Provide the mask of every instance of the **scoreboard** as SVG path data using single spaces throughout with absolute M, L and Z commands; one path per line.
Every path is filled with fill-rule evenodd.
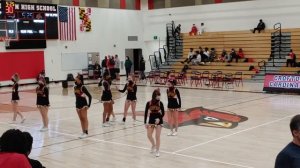
M 3 2 L 6 3 L 1 5 L 5 5 L 2 17 L 7 20 L 13 20 L 11 19 L 17 20 L 18 35 L 19 39 L 58 39 L 58 22 L 57 5 L 51 4 L 39 4 L 27 3 L 15 2 L 9 1 L 11 2 Z

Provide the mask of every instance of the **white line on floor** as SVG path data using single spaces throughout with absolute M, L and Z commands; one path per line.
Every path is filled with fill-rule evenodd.
M 209 143 L 217 141 L 223 139 L 227 138 L 231 136 L 239 134 L 245 132 L 261 127 L 275 123 L 286 119 L 289 118 L 293 117 L 296 114 L 292 114 L 294 115 L 291 115 L 284 117 L 283 118 L 272 121 L 262 124 L 252 127 L 246 129 L 233 133 L 227 135 L 214 139 L 201 143 L 195 145 L 182 149 L 176 151 L 173 153 L 177 153 L 190 149 L 200 146 L 205 145 Z

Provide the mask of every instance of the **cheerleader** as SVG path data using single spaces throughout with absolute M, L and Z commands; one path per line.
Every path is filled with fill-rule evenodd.
M 50 105 L 49 100 L 49 91 L 44 80 L 42 80 L 42 79 L 38 81 L 38 87 L 36 88 L 37 100 L 36 105 L 37 103 L 37 107 L 42 117 L 43 125 L 43 126 L 40 131 L 43 132 L 48 131 L 48 125 L 49 121 L 48 116 L 48 109 Z
M 164 114 L 165 114 L 163 103 L 160 100 L 160 91 L 155 89 L 152 95 L 152 100 L 148 102 L 147 102 L 145 110 L 144 123 L 147 130 L 147 134 L 148 138 L 151 143 L 152 147 L 151 149 L 151 153 L 155 153 L 155 156 L 158 157 L 160 156 L 159 150 L 160 148 L 160 138 L 162 127 Z M 154 131 L 155 129 L 155 141 L 152 135 Z M 148 112 L 150 113 L 148 122 L 147 124 Z
M 79 117 L 81 124 L 83 134 L 78 138 L 86 138 L 88 135 L 88 124 L 87 111 L 90 106 L 91 106 L 92 98 L 92 97 L 86 88 L 82 83 L 82 82 L 79 75 L 75 79 L 75 84 L 74 91 L 76 99 L 76 107 L 77 113 Z M 90 100 L 87 102 L 86 96 Z
M 19 85 L 18 83 L 20 79 L 19 75 L 16 72 L 12 77 L 12 79 L 11 79 L 13 83 L 12 88 L 12 100 L 11 98 L 12 107 L 13 113 L 14 111 L 12 123 L 15 123 L 18 115 L 21 117 L 21 123 L 24 123 L 25 119 L 25 118 L 20 112 L 18 108 L 18 101 L 20 100 L 19 95 L 19 90 L 18 92 Z
M 112 99 L 112 93 L 110 87 L 110 77 L 108 72 L 105 72 L 103 75 L 103 80 L 102 84 L 103 88 L 101 99 L 101 101 L 103 104 L 104 111 L 103 112 L 103 121 L 102 126 L 104 127 L 108 127 L 110 126 L 109 122 L 109 118 L 113 111 L 113 107 L 114 101 Z
M 128 111 L 128 110 L 131 105 L 132 115 L 134 116 L 132 116 L 134 123 L 135 126 L 136 122 L 136 103 L 137 99 L 136 95 L 137 91 L 137 86 L 133 80 L 131 76 L 128 79 L 128 83 L 124 86 L 123 90 L 119 90 L 119 92 L 125 93 L 123 92 L 127 91 L 127 96 L 124 107 L 124 112 L 123 123 L 125 124 Z
M 169 80 L 167 84 L 168 86 L 167 92 L 168 100 L 168 113 L 167 111 L 168 117 L 168 123 L 170 127 L 170 133 L 168 133 L 168 136 L 175 136 L 177 135 L 178 127 L 178 112 L 181 107 L 181 99 L 180 94 L 177 88 L 175 88 L 175 84 L 176 84 L 175 80 Z M 175 127 L 175 131 L 173 130 Z

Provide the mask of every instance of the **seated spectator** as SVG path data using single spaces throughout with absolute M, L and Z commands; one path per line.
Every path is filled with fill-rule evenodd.
M 292 142 L 291 142 L 277 155 L 275 163 L 275 168 L 299 168 L 300 166 L 300 122 L 300 115 L 297 115 L 293 117 L 290 122 L 290 130 L 293 138 Z
M 180 24 L 175 28 L 173 36 L 175 37 L 179 37 L 181 33 L 181 24 Z
M 255 73 L 259 73 L 259 69 L 255 68 L 252 64 L 249 68 L 249 71 L 254 71 Z
M 199 51 L 196 51 L 196 59 L 193 60 L 193 64 L 199 64 L 197 65 L 201 64 L 201 56 Z
M 199 35 L 200 35 L 204 34 L 205 30 L 205 28 L 204 23 L 201 23 L 200 28 Z
M 211 48 L 209 56 L 209 61 L 212 62 L 213 62 L 217 55 L 216 52 L 215 48 Z
M 193 55 L 196 55 L 194 53 L 194 49 L 192 48 L 190 48 L 190 52 L 188 54 L 187 58 L 183 61 L 181 62 L 182 64 L 186 62 L 189 63 L 194 59 L 197 58 Z
M 33 137 L 29 134 L 31 133 L 25 132 L 23 132 L 24 137 L 25 135 L 26 141 L 26 153 L 25 153 L 27 157 L 30 155 L 32 148 L 33 141 Z M 28 158 L 29 161 L 32 167 L 33 168 L 45 168 L 39 161 L 32 159 Z
M 261 18 L 256 28 L 253 29 L 253 32 L 254 34 L 257 30 L 260 34 L 261 30 L 264 30 L 265 28 L 265 24 Z
M 225 62 L 225 58 L 227 57 L 227 52 L 224 48 L 221 54 L 221 57 L 218 59 L 222 62 Z
M 290 64 L 291 67 L 295 67 L 296 63 L 296 56 L 293 51 L 292 49 L 291 49 L 288 55 L 287 57 L 286 55 L 286 66 L 287 68 Z
M 194 23 L 191 30 L 189 33 L 190 36 L 194 36 L 198 34 L 198 29 Z
M 204 54 L 203 62 L 204 61 L 205 62 L 209 61 L 210 53 L 207 47 L 204 49 L 203 55 Z
M 239 56 L 237 54 L 234 48 L 232 48 L 230 53 L 231 59 L 231 63 L 234 58 L 237 64 L 238 62 Z
M 0 167 L 3 168 L 31 168 L 31 166 L 27 158 L 24 154 L 26 153 L 26 139 L 22 132 L 20 130 L 12 129 L 7 131 L 1 136 L 0 141 L 1 150 L 0 153 Z

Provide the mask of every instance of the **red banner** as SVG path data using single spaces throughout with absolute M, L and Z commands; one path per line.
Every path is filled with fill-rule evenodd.
M 264 82 L 264 91 L 284 91 L 291 90 L 293 91 L 298 90 L 299 93 L 300 91 L 300 75 L 296 74 L 266 74 Z

